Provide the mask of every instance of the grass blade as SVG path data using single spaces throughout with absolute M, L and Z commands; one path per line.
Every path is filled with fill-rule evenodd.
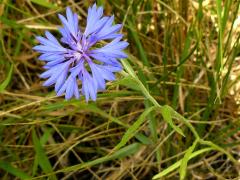
M 76 171 L 84 168 L 89 167 L 112 160 L 126 157 L 136 153 L 142 146 L 140 143 L 133 143 L 115 152 L 111 155 L 108 155 L 89 162 L 84 163 L 72 166 L 66 168 L 56 172 L 56 173 L 65 172 Z
M 7 77 L 0 85 L 0 93 L 4 91 L 10 82 L 13 70 L 13 65 L 11 65 L 9 69 L 9 71 Z
M 22 171 L 14 167 L 9 163 L 4 161 L 0 161 L 0 168 L 17 177 L 23 180 L 27 179 L 31 179 L 31 176 L 28 175 Z
M 182 159 L 178 161 L 169 167 L 165 169 L 164 170 L 153 177 L 154 180 L 157 179 L 161 178 L 173 171 L 179 167 L 180 167 L 181 163 L 182 165 L 182 160 L 184 159 Z M 209 148 L 206 148 L 199 150 L 195 152 L 190 155 L 189 160 L 203 153 L 213 150 L 214 149 L 207 147 Z
M 195 141 L 191 147 L 189 147 L 184 156 L 181 163 L 179 171 L 180 175 L 180 180 L 184 180 L 186 175 L 187 169 L 187 164 L 189 160 L 191 155 L 195 148 L 198 142 L 198 140 L 195 140 Z
M 162 107 L 161 110 L 162 115 L 164 120 L 177 132 L 183 136 L 185 137 L 185 136 L 182 130 L 177 126 L 173 123 L 171 112 L 171 108 L 170 110 L 169 107 L 166 105 Z
M 121 148 L 121 147 L 125 146 L 125 145 L 137 132 L 139 127 L 142 125 L 146 118 L 148 114 L 152 112 L 157 107 L 153 107 L 153 106 L 149 108 L 144 111 L 136 121 L 135 121 L 133 125 L 129 127 L 125 134 L 123 136 L 120 142 L 116 145 L 114 149 L 116 150 Z
M 56 8 L 57 7 L 53 4 L 48 2 L 49 1 L 43 0 L 32 0 L 30 1 L 43 7 L 44 7 L 52 9 L 52 8 Z
M 140 40 L 138 35 L 136 31 L 133 30 L 137 28 L 134 27 L 134 24 L 129 20 L 128 22 L 130 29 L 131 34 L 136 44 L 136 46 L 138 50 L 140 57 L 144 65 L 149 67 L 150 66 L 147 56 Z
M 36 154 L 37 160 L 39 164 L 39 165 L 41 168 L 46 174 L 49 173 L 53 172 L 53 170 L 50 162 L 42 146 L 40 141 L 37 137 L 35 130 L 33 128 L 32 134 L 32 138 L 34 146 L 34 147 Z M 51 178 L 55 180 L 57 179 L 56 176 L 52 176 Z

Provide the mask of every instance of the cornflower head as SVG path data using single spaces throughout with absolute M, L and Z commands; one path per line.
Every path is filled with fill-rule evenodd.
M 122 67 L 118 60 L 118 59 L 128 57 L 122 50 L 128 46 L 127 42 L 121 40 L 123 36 L 121 33 L 118 33 L 122 26 L 121 24 L 113 25 L 114 17 L 103 16 L 103 7 L 97 7 L 95 3 L 93 6 L 88 8 L 87 23 L 84 32 L 82 32 L 78 24 L 78 15 L 72 12 L 68 6 L 66 9 L 66 18 L 59 13 L 59 18 L 64 25 L 58 29 L 62 37 L 61 37 L 60 42 L 48 31 L 44 32 L 46 37 L 37 36 L 36 39 L 41 43 L 33 48 L 33 49 L 41 53 L 39 60 L 47 62 L 44 66 L 45 72 L 40 75 L 41 78 L 49 78 L 42 84 L 45 86 L 50 86 L 55 84 L 55 90 L 58 96 L 59 96 L 65 93 L 65 99 L 69 99 L 73 97 L 79 99 L 80 94 L 84 95 L 87 102 L 90 98 L 95 101 L 97 97 L 97 91 L 105 89 L 106 80 L 109 81 L 115 80 L 114 72 L 122 71 Z M 82 83 L 80 88 L 78 84 L 79 80 Z M 103 45 L 103 41 L 109 42 Z

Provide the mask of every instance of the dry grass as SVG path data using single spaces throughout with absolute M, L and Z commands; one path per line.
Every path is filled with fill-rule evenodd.
M 26 1 L 22 0 L 0 0 L 0 142 L 0 179 L 7 179 L 149 179 L 181 160 L 195 139 L 189 127 L 177 118 L 173 121 L 184 133 L 186 137 L 181 136 L 163 119 L 160 111 L 155 110 L 143 117 L 145 121 L 137 128 L 137 133 L 132 135 L 125 146 L 119 150 L 115 149 L 125 133 L 148 109 L 152 107 L 152 103 L 135 85 L 133 81 L 124 81 L 124 73 L 119 73 L 117 81 L 108 84 L 107 91 L 99 93 L 97 102 L 85 103 L 85 99 L 65 101 L 63 97 L 56 97 L 52 87 L 48 88 L 41 86 L 42 82 L 38 75 L 42 72 L 42 62 L 37 60 L 38 55 L 31 48 L 38 43 L 34 36 L 43 34 L 47 29 L 59 36 L 56 29 L 60 22 L 57 18 L 56 13 L 64 13 L 66 5 L 71 6 L 79 15 L 81 25 L 84 26 L 88 7 L 94 2 L 84 1 L 41 1 L 47 3 L 40 5 L 31 0 Z M 234 161 L 230 160 L 228 154 L 232 155 L 237 162 L 240 158 L 239 111 L 238 103 L 239 99 L 239 70 L 238 66 L 240 58 L 239 31 L 239 1 L 227 0 L 223 2 L 206 0 L 201 3 L 187 0 L 177 1 L 145 0 L 147 1 L 99 0 L 97 4 L 103 4 L 106 15 L 114 14 L 118 23 L 123 22 L 124 26 L 122 31 L 130 45 L 128 49 L 130 65 L 146 89 L 159 104 L 163 105 L 167 104 L 187 118 L 196 130 L 202 139 L 213 142 L 223 149 L 228 153 L 214 149 L 202 153 L 188 161 L 186 179 L 239 179 L 240 173 L 239 165 Z M 164 179 L 179 179 L 179 167 L 165 174 Z M 200 151 L 208 146 L 200 143 L 196 147 L 194 152 Z M 220 2 L 222 9 L 222 15 L 219 19 L 217 5 Z

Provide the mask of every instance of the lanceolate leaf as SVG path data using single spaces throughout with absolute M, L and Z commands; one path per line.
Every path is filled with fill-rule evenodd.
M 198 140 L 195 140 L 195 141 L 191 147 L 189 147 L 184 156 L 181 163 L 179 171 L 180 175 L 180 180 L 184 180 L 186 175 L 187 169 L 187 164 L 196 146 L 198 142 Z
M 181 129 L 173 123 L 171 112 L 171 108 L 170 110 L 167 105 L 166 105 L 162 107 L 161 110 L 162 115 L 164 120 L 168 123 L 169 123 L 170 126 L 177 132 L 183 136 L 185 136 Z
M 153 111 L 157 107 L 153 107 L 153 106 L 149 108 L 144 111 L 140 116 L 134 123 L 134 124 L 130 126 L 122 138 L 119 144 L 117 144 L 117 146 L 113 149 L 119 149 L 125 145 L 131 138 L 135 136 L 138 131 L 139 127 L 143 124 L 146 119 L 147 115 Z

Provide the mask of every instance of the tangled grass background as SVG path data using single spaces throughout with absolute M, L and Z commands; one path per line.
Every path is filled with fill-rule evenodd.
M 53 87 L 46 88 L 42 86 L 43 80 L 38 77 L 43 71 L 42 67 L 44 63 L 38 60 L 38 54 L 31 49 L 38 43 L 34 36 L 44 35 L 44 31 L 48 30 L 58 38 L 57 28 L 60 24 L 57 15 L 59 13 L 64 14 L 66 6 L 70 6 L 78 14 L 81 27 L 85 26 L 88 6 L 94 5 L 95 1 L 25 0 L 0 0 L 0 179 L 147 179 L 239 179 L 240 140 L 239 133 L 240 127 L 239 118 L 240 86 L 239 79 L 240 71 L 239 67 L 240 57 L 240 20 L 239 1 L 229 0 L 170 1 L 166 0 L 99 0 L 95 3 L 103 6 L 105 15 L 115 15 L 115 23 L 123 23 L 122 32 L 129 45 L 126 51 L 128 58 L 121 61 L 125 70 L 117 74 L 117 80 L 106 84 L 107 90 L 99 93 L 97 101 L 86 103 L 83 97 L 79 100 L 64 100 L 64 96 L 56 97 Z

